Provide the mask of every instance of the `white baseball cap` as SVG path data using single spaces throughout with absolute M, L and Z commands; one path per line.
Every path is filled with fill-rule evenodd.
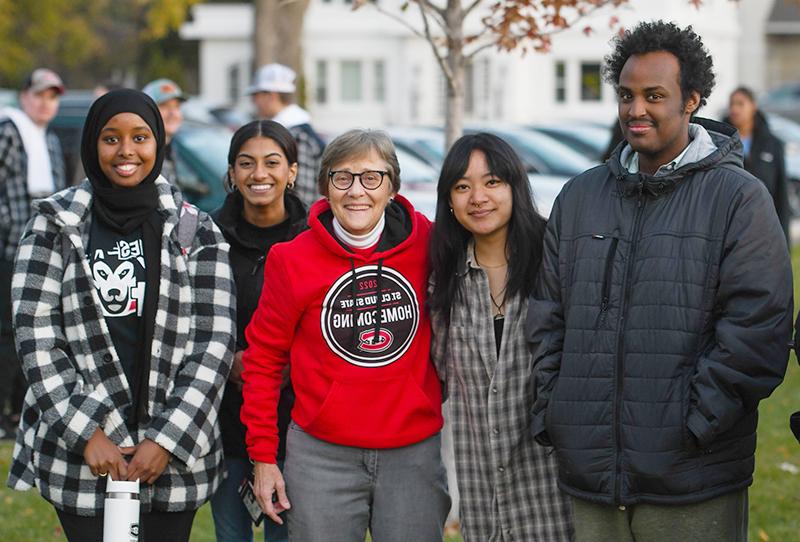
M 295 92 L 296 88 L 294 82 L 296 78 L 296 73 L 290 67 L 277 63 L 271 63 L 263 66 L 256 71 L 252 85 L 247 89 L 247 94 L 253 94 L 259 92 L 268 92 L 291 93 Z

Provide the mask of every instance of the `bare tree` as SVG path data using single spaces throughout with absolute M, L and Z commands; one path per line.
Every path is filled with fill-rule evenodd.
M 439 0 L 408 0 L 401 5 L 399 11 L 393 11 L 375 0 L 354 0 L 353 10 L 368 5 L 397 21 L 428 42 L 446 82 L 445 136 L 447 148 L 462 134 L 466 68 L 475 56 L 483 50 L 493 47 L 503 50 L 549 51 L 553 35 L 577 24 L 580 20 L 601 8 L 608 6 L 618 7 L 629 0 Z M 467 17 L 479 18 L 478 30 L 470 33 L 465 26 Z M 404 14 L 411 9 L 418 11 L 420 24 L 414 24 Z M 688 0 L 698 5 L 702 0 Z M 612 16 L 611 25 L 618 24 Z
M 271 62 L 277 62 L 288 66 L 295 70 L 298 74 L 302 74 L 302 35 L 303 19 L 309 5 L 309 0 L 255 0 L 254 5 L 255 10 L 253 39 L 254 51 L 254 67 L 258 67 Z

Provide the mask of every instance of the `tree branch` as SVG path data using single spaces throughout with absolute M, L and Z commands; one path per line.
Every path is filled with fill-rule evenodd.
M 464 13 L 465 17 L 481 4 L 483 0 L 473 0 L 472 4 L 471 4 L 466 8 L 465 9 Z
M 417 0 L 423 22 L 424 36 L 430 45 L 435 57 L 451 88 L 455 87 L 455 83 L 454 76 L 438 48 L 432 35 L 430 29 L 430 25 L 428 19 L 428 15 L 424 4 L 428 4 L 426 0 Z

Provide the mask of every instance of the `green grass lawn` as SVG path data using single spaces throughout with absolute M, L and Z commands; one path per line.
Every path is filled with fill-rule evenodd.
M 761 403 L 755 481 L 750 490 L 750 540 L 761 542 L 797 540 L 800 532 L 800 475 L 786 471 L 796 467 L 800 470 L 800 447 L 788 427 L 789 414 L 800 409 L 800 369 L 792 353 L 785 381 L 771 397 Z M 0 536 L 0 542 L 44 542 L 65 540 L 54 511 L 35 491 L 15 492 L 5 487 L 12 447 L 11 443 L 5 441 L 0 444 Z M 209 505 L 201 507 L 194 523 L 191 542 L 213 542 L 215 538 Z M 800 248 L 793 251 L 793 265 L 796 277 L 800 276 Z M 795 280 L 795 299 L 800 301 L 800 280 Z M 459 542 L 461 537 L 447 538 L 447 542 Z

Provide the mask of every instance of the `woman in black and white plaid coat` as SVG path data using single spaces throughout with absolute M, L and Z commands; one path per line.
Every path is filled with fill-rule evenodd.
M 208 216 L 183 203 L 181 194 L 159 175 L 164 143 L 163 125 L 154 102 L 138 91 L 120 89 L 95 101 L 84 127 L 82 158 L 89 179 L 40 202 L 20 241 L 12 285 L 13 309 L 17 348 L 29 384 L 7 485 L 19 491 L 37 487 L 44 498 L 54 505 L 69 540 L 101 540 L 106 476 L 140 480 L 141 540 L 188 540 L 194 513 L 213 493 L 222 477 L 222 452 L 217 413 L 232 359 L 235 336 L 235 303 L 227 244 Z
M 445 159 L 439 181 L 436 221 L 431 243 L 431 304 L 433 335 L 432 356 L 448 392 L 460 502 L 460 518 L 464 540 L 479 542 L 557 542 L 571 540 L 573 531 L 570 505 L 557 487 L 556 464 L 549 450 L 535 443 L 531 434 L 531 357 L 527 349 L 524 327 L 527 304 L 541 256 L 545 220 L 535 211 L 525 169 L 509 145 L 490 133 L 464 136 L 455 143 Z

